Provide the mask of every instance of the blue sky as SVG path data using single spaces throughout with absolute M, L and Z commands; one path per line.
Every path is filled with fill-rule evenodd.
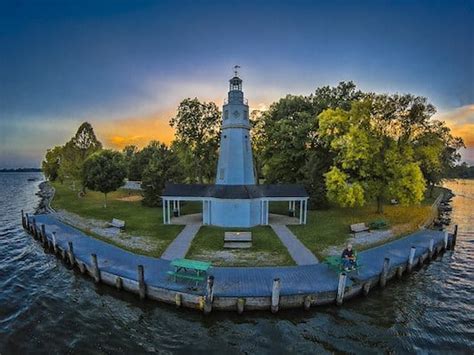
M 89 120 L 106 146 L 119 148 L 128 143 L 144 144 L 150 139 L 171 140 L 172 132 L 167 123 L 180 101 L 187 96 L 223 103 L 233 64 L 241 64 L 245 93 L 253 107 L 264 107 L 288 93 L 308 94 L 321 85 L 334 85 L 343 80 L 353 80 L 361 89 L 382 92 L 407 92 L 427 96 L 438 108 L 440 118 L 444 119 L 473 146 L 472 129 L 474 124 L 474 1 L 468 1 L 232 1 L 47 1 L 0 1 L 0 167 L 38 166 L 46 148 L 66 141 L 82 121 Z M 467 152 L 467 159 L 474 159 L 471 152 Z

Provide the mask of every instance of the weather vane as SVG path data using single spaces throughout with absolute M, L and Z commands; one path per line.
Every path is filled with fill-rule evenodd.
M 234 68 L 234 76 L 236 76 L 237 78 L 238 74 L 238 69 L 242 68 L 238 65 L 235 65 Z

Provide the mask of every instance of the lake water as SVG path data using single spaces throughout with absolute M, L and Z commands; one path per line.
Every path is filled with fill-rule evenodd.
M 453 201 L 453 221 L 460 226 L 456 250 L 445 254 L 437 260 L 399 281 L 390 282 L 384 290 L 373 290 L 368 298 L 360 298 L 347 302 L 341 307 L 332 306 L 316 308 L 308 312 L 301 310 L 284 311 L 274 315 L 267 313 L 247 313 L 241 316 L 234 313 L 215 313 L 205 316 L 195 311 L 184 310 L 148 301 L 140 302 L 136 296 L 118 292 L 111 288 L 95 284 L 89 279 L 68 268 L 53 255 L 44 253 L 42 247 L 23 231 L 20 222 L 20 210 L 33 211 L 38 201 L 35 195 L 39 182 L 28 182 L 26 178 L 42 176 L 34 173 L 2 173 L 0 177 L 0 354 L 51 353 L 121 353 L 136 354 L 149 352 L 172 353 L 304 353 L 345 352 L 368 353 L 393 352 L 443 352 L 472 353 L 474 343 L 474 181 L 461 180 L 446 184 L 457 194 Z

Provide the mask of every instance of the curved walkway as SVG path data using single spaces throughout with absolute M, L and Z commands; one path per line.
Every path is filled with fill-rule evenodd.
M 120 287 L 133 292 L 139 292 L 139 285 L 136 266 L 143 265 L 147 297 L 170 303 L 178 303 L 177 298 L 186 306 L 195 308 L 199 306 L 205 293 L 205 285 L 194 288 L 188 284 L 174 282 L 167 277 L 167 271 L 171 270 L 170 261 L 160 258 L 153 258 L 135 254 L 88 236 L 80 231 L 57 220 L 51 215 L 34 215 L 38 231 L 44 223 L 47 240 L 51 243 L 54 231 L 57 245 L 63 255 L 67 254 L 69 242 L 72 242 L 75 262 L 81 270 L 93 274 L 93 263 L 90 255 L 96 253 L 102 281 L 111 285 L 121 285 Z M 338 288 L 338 274 L 322 263 L 318 264 L 289 267 L 213 267 L 210 272 L 214 277 L 214 307 L 218 309 L 235 309 L 239 299 L 243 299 L 249 309 L 266 309 L 271 301 L 273 280 L 280 279 L 281 288 L 279 296 L 284 307 L 300 307 L 302 303 L 301 295 L 312 296 L 310 304 L 321 304 L 333 302 Z M 444 238 L 445 232 L 428 230 L 423 230 L 387 244 L 358 253 L 363 268 L 359 274 L 348 278 L 345 286 L 347 295 L 360 291 L 362 283 L 370 282 L 370 286 L 378 282 L 385 258 L 390 258 L 389 271 L 389 278 L 395 274 L 397 268 L 406 268 L 408 258 L 411 248 L 415 246 L 414 263 L 426 258 L 431 239 L 437 251 L 444 249 Z

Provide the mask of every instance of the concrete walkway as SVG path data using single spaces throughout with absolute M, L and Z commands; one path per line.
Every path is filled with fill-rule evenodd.
M 191 245 L 192 241 L 198 232 L 202 224 L 187 224 L 184 228 L 173 241 L 164 252 L 160 258 L 167 260 L 171 260 L 185 257 Z
M 299 241 L 295 235 L 284 225 L 278 224 L 270 224 L 271 227 L 288 250 L 291 256 L 297 265 L 308 265 L 315 264 L 319 262 L 315 255 Z

